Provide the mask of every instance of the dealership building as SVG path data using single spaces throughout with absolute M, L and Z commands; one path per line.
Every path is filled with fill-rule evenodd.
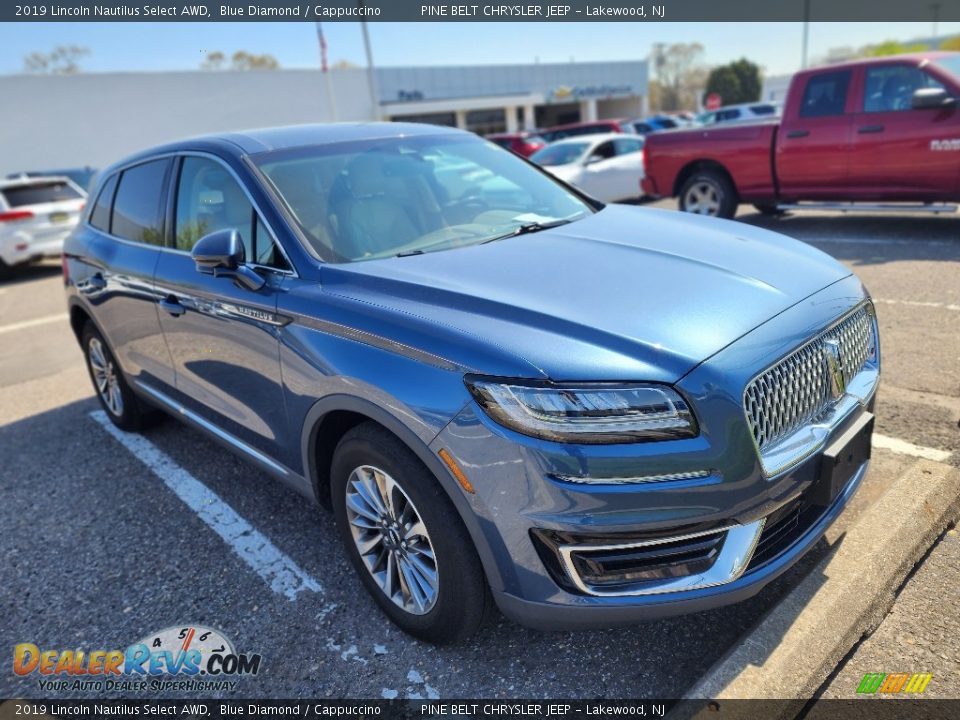
M 267 126 L 323 122 L 387 119 L 449 125 L 484 134 L 587 120 L 641 116 L 647 111 L 648 69 L 646 61 L 441 67 L 384 67 L 371 72 L 362 68 L 335 69 L 326 74 L 316 70 L 162 72 L 158 73 L 88 73 L 73 75 L 0 75 L 0 93 L 11 100 L 0 105 L 0 175 L 22 170 L 84 166 L 102 167 L 138 149 L 192 135 Z

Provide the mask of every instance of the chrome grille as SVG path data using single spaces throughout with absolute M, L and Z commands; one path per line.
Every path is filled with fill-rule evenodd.
M 831 379 L 824 348 L 828 341 L 836 342 L 839 350 L 839 366 L 846 384 L 863 369 L 874 343 L 872 311 L 868 305 L 863 305 L 834 326 L 795 351 L 753 380 L 744 392 L 744 406 L 748 422 L 757 445 L 761 450 L 818 418 L 832 403 Z

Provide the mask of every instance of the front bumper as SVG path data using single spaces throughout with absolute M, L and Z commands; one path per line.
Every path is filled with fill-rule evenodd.
M 496 601 L 506 615 L 524 624 L 544 628 L 574 628 L 608 626 L 716 607 L 750 597 L 791 566 L 813 546 L 848 503 L 866 474 L 867 461 L 858 461 L 845 485 L 826 502 L 821 500 L 783 544 L 751 563 L 765 523 L 781 517 L 820 486 L 822 448 L 777 476 L 766 476 L 744 416 L 742 393 L 754 370 L 767 366 L 862 300 L 864 292 L 854 277 L 846 279 L 791 308 L 694 369 L 676 385 L 698 412 L 702 433 L 694 439 L 624 445 L 573 446 L 536 440 L 501 428 L 472 403 L 439 434 L 430 447 L 449 451 L 477 491 L 464 497 L 479 521 L 474 533 Z M 569 549 L 582 542 L 600 549 L 636 545 L 641 556 L 648 545 L 690 536 L 714 564 L 695 558 L 678 574 L 657 579 L 654 592 L 609 592 L 583 581 L 583 574 L 604 566 L 604 562 L 581 562 L 577 578 Z M 826 440 L 827 447 L 870 414 L 872 394 L 836 423 Z M 700 540 L 713 534 L 723 541 L 712 548 Z M 589 482 L 596 479 L 632 478 L 633 482 Z

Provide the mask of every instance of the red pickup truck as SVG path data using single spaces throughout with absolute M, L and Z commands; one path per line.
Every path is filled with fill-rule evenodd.
M 898 209 L 952 211 L 956 208 L 933 204 L 960 201 L 960 53 L 924 53 L 871 59 L 801 71 L 793 77 L 781 119 L 661 132 L 647 136 L 643 188 L 646 195 L 679 197 L 680 210 L 721 217 L 733 217 L 740 202 L 752 203 L 762 212 L 771 214 L 798 208 L 863 209 Z M 911 202 L 912 206 L 882 204 Z

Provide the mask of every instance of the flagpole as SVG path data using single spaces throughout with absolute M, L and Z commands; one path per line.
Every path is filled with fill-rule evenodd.
M 324 76 L 330 111 L 331 121 L 338 122 L 338 115 L 332 80 L 329 70 L 327 59 L 327 47 L 321 23 L 315 22 L 320 50 L 321 70 Z

